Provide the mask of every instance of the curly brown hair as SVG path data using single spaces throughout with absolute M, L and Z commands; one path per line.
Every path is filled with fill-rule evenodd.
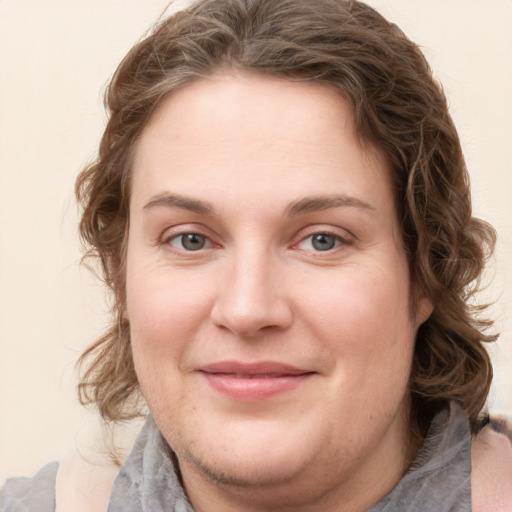
M 410 379 L 412 406 L 411 425 L 424 431 L 432 415 L 452 399 L 461 403 L 474 426 L 488 394 L 493 369 L 483 343 L 495 340 L 497 336 L 484 333 L 493 323 L 481 317 L 484 306 L 475 306 L 472 300 L 487 258 L 492 252 L 496 233 L 487 223 L 472 217 L 469 180 L 459 140 L 442 91 L 420 49 L 395 26 L 367 5 L 356 1 L 334 0 L 202 0 L 160 22 L 151 34 L 133 47 L 117 69 L 105 94 L 109 120 L 102 139 L 97 160 L 81 172 L 76 183 L 76 196 L 83 209 L 80 232 L 89 256 L 99 258 L 104 281 L 113 292 L 113 323 L 103 336 L 84 352 L 79 361 L 82 372 L 79 393 L 82 403 L 94 403 L 105 420 L 126 420 L 140 413 L 143 405 L 132 359 L 129 324 L 125 316 L 125 259 L 129 211 L 131 160 L 139 138 L 148 121 L 166 97 L 186 85 L 219 71 L 244 70 L 296 81 L 320 82 L 338 91 L 353 107 L 357 131 L 362 142 L 381 149 L 390 163 L 400 221 L 414 288 L 427 296 L 435 307 L 431 316 L 419 329 Z

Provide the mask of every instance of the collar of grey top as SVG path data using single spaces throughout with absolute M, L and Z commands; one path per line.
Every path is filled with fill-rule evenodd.
M 121 467 L 112 489 L 108 508 L 108 512 L 167 512 L 171 510 L 175 512 L 194 512 L 187 499 L 176 472 L 174 458 L 166 442 L 157 427 L 152 417 L 148 418 L 138 437 L 130 454 Z
M 442 411 L 434 418 L 425 441 L 412 467 L 393 490 L 377 504 L 372 507 L 369 512 L 416 511 L 434 510 L 438 512 L 471 512 L 471 438 L 467 419 L 460 407 L 452 403 L 449 410 Z M 167 512 L 171 509 L 175 512 L 194 512 L 186 497 L 176 472 L 172 454 L 152 418 L 149 416 L 130 454 L 122 466 L 115 480 L 110 497 L 108 512 Z

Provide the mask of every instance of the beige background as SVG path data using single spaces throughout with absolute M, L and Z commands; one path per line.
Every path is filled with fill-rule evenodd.
M 77 216 L 73 196 L 73 182 L 78 171 L 93 155 L 105 121 L 100 94 L 115 65 L 165 8 L 167 0 L 0 0 L 0 481 L 7 476 L 32 473 L 45 462 L 73 448 L 94 426 L 94 416 L 76 405 L 74 363 L 79 352 L 100 332 L 105 320 L 104 294 L 85 269 L 79 269 L 80 252 L 76 235 Z M 492 351 L 497 376 L 489 402 L 491 410 L 512 412 L 512 210 L 510 203 L 512 195 L 512 0 L 371 0 L 371 4 L 402 27 L 411 38 L 422 45 L 439 79 L 444 84 L 463 143 L 472 177 L 475 213 L 496 225 L 500 235 L 492 283 L 485 296 L 497 301 L 492 311 L 503 339 Z

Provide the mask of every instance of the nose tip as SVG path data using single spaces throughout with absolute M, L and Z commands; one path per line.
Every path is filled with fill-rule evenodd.
M 270 310 L 260 308 L 255 304 L 249 304 L 245 305 L 237 303 L 229 305 L 225 304 L 221 306 L 217 303 L 212 312 L 212 319 L 215 325 L 225 328 L 237 335 L 244 337 L 254 337 L 259 335 L 263 330 L 267 331 L 272 328 L 279 329 L 284 329 L 288 323 L 285 318 L 288 315 L 279 313 L 276 309 Z
M 271 329 L 282 330 L 288 328 L 293 318 L 292 310 L 286 296 L 284 287 L 278 285 L 276 281 L 268 270 L 264 272 L 253 267 L 244 271 L 240 269 L 227 275 L 218 291 L 216 301 L 212 309 L 211 316 L 213 323 L 217 326 L 226 329 L 239 336 L 246 337 L 255 337 Z

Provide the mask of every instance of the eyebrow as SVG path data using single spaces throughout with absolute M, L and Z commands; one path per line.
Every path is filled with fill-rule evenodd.
M 340 195 L 318 196 L 307 197 L 292 203 L 288 206 L 286 211 L 289 216 L 293 216 L 340 207 L 353 207 L 362 209 L 373 213 L 376 212 L 376 208 L 364 201 L 355 197 L 342 194 Z
M 210 203 L 180 195 L 164 193 L 152 198 L 143 208 L 143 210 L 148 210 L 159 207 L 176 207 L 191 211 L 198 214 L 205 215 L 214 215 L 214 208 Z
M 339 207 L 353 207 L 362 209 L 374 213 L 376 209 L 368 203 L 360 199 L 342 194 L 343 195 L 316 196 L 306 197 L 294 202 L 290 203 L 286 209 L 286 214 L 290 216 L 297 216 L 303 214 Z M 143 208 L 143 210 L 148 210 L 159 207 L 176 207 L 194 212 L 201 215 L 205 215 L 214 216 L 215 210 L 211 203 L 181 195 L 164 193 L 153 197 Z

